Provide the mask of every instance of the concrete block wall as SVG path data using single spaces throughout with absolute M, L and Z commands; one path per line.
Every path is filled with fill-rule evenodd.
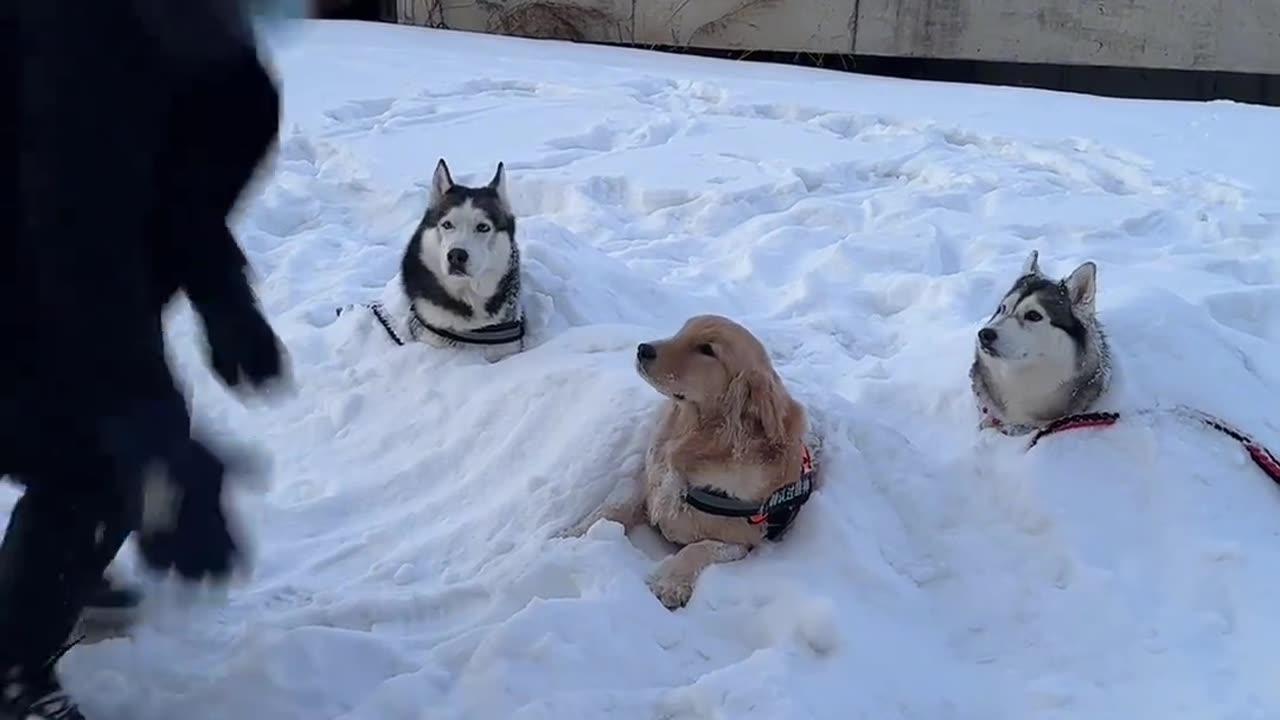
M 650 46 L 678 46 L 738 50 L 761 50 L 1075 65 L 1280 74 L 1280 0 L 398 0 L 398 22 L 513 35 Z

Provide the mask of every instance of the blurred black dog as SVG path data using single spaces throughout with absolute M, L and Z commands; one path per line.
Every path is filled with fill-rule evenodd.
M 190 581 L 226 579 L 242 556 L 222 494 L 228 459 L 193 435 L 191 417 L 166 360 L 161 312 L 178 292 L 184 292 L 202 320 L 209 364 L 226 386 L 261 390 L 287 377 L 287 357 L 248 284 L 247 261 L 226 222 L 277 137 L 280 99 L 274 82 L 261 63 L 246 8 L 239 0 L 40 0 L 5 4 L 0 11 L 0 74 L 17 99 L 16 112 L 4 113 L 0 203 L 0 471 L 24 487 L 0 547 L 0 718 L 77 720 L 84 717 L 62 690 L 54 669 L 84 604 L 126 538 L 136 529 L 146 565 Z

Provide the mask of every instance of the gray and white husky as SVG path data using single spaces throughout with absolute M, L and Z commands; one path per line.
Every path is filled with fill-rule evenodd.
M 1096 267 L 1092 261 L 1083 263 L 1064 279 L 1049 279 L 1038 267 L 1038 252 L 1033 250 L 1025 261 L 1020 275 L 1004 296 L 994 314 L 978 332 L 970 377 L 973 391 L 983 417 L 980 427 L 997 429 L 1007 434 L 1024 434 L 1065 416 L 1086 412 L 1107 388 L 1111 377 L 1111 359 L 1105 331 L 1095 315 Z
M 473 347 L 492 362 L 524 349 L 524 315 L 521 300 L 521 269 L 519 248 L 516 239 L 516 220 L 508 200 L 503 163 L 499 163 L 494 176 L 486 186 L 473 187 L 455 183 L 444 159 L 439 160 L 433 175 L 428 206 L 402 257 L 400 284 L 410 309 L 410 336 L 438 347 Z

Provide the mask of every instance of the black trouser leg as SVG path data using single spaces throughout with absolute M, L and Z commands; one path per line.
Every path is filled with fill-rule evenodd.
M 20 666 L 28 673 L 48 661 L 67 642 L 90 591 L 119 550 L 132 529 L 130 502 L 119 494 L 108 473 L 80 481 L 94 483 L 88 489 L 32 482 L 15 506 L 0 551 L 0 670 Z

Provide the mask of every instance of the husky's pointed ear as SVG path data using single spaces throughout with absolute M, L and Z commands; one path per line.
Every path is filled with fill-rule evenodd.
M 505 179 L 505 170 L 503 162 L 499 162 L 497 166 L 495 174 L 488 184 L 489 188 L 494 189 L 503 203 L 507 203 L 507 191 Z
M 1023 276 L 1030 275 L 1040 275 L 1041 273 L 1038 263 L 1038 251 L 1033 249 L 1025 260 L 1021 271 Z
M 1096 294 L 1096 265 L 1091 261 L 1087 261 L 1074 270 L 1066 280 L 1066 284 L 1069 296 L 1073 306 L 1087 312 L 1093 313 Z
M 440 158 L 434 172 L 432 180 L 430 202 L 433 206 L 442 200 L 445 194 L 455 185 L 448 167 L 444 159 Z

